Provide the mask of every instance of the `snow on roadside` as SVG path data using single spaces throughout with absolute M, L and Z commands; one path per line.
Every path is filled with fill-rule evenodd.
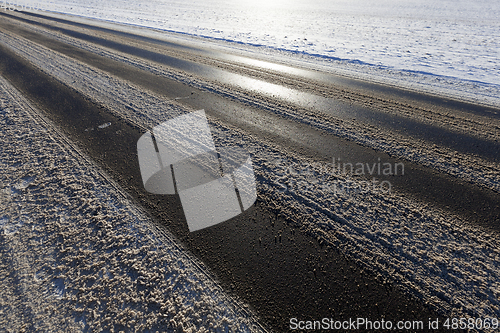
M 293 60 L 295 54 L 314 65 L 322 64 L 339 71 L 379 81 L 391 82 L 398 86 L 444 92 L 448 95 L 500 105 L 500 96 L 498 51 L 500 43 L 498 36 L 500 7 L 496 0 L 479 0 L 474 2 L 445 0 L 437 2 L 432 0 L 408 1 L 387 0 L 383 1 L 356 0 L 285 1 L 230 2 L 222 0 L 202 0 L 179 1 L 174 0 L 127 2 L 114 0 L 104 3 L 93 0 L 37 0 L 18 0 L 15 9 L 32 8 L 136 26 L 146 27 L 191 36 L 197 36 L 209 41 L 218 41 L 230 48 L 253 50 L 259 53 L 289 54 Z
M 159 232 L 142 212 L 127 200 L 117 187 L 35 110 L 10 84 L 0 77 L 0 138 L 2 145 L 0 152 L 0 327 L 9 332 L 22 330 L 52 332 L 126 331 L 143 332 L 258 332 L 262 330 L 256 320 L 245 307 L 225 294 L 196 260 L 186 253 L 176 240 L 164 231 Z
M 313 126 L 369 147 L 430 167 L 484 187 L 500 192 L 500 175 L 498 163 L 492 162 L 470 154 L 459 154 L 453 149 L 423 142 L 418 142 L 404 135 L 365 125 L 349 119 L 337 120 L 334 124 L 323 120 L 315 114 L 309 115 L 301 110 L 297 113 L 287 107 L 269 106 L 263 101 L 249 98 L 247 91 L 233 87 L 225 88 L 219 85 L 196 79 L 195 77 L 157 66 L 146 61 L 56 33 L 47 32 L 42 29 L 34 28 L 37 32 L 43 33 L 69 44 L 129 65 L 212 92 L 218 93 L 267 110 L 298 122 Z M 14 51 L 46 72 L 56 76 L 59 80 L 116 111 L 117 115 L 126 117 L 137 125 L 143 124 L 149 129 L 160 122 L 186 112 L 174 104 L 169 107 L 176 109 L 176 114 L 162 112 L 164 101 L 157 97 L 145 94 L 135 87 L 114 78 L 103 72 L 46 48 L 27 41 L 22 38 L 0 32 L 0 43 L 4 43 Z M 432 120 L 462 134 L 464 126 L 475 126 L 475 133 L 490 133 L 491 137 L 481 137 L 492 141 L 498 139 L 496 130 L 483 120 L 475 121 L 462 116 L 453 116 L 451 122 L 446 115 L 434 114 Z M 125 96 L 134 96 L 128 99 L 139 101 L 131 103 Z M 452 123 L 458 119 L 457 125 Z M 141 112 L 134 112 L 137 108 Z M 429 117 L 425 114 L 420 116 Z
M 466 314 L 483 318 L 500 315 L 500 284 L 500 250 L 494 245 L 499 243 L 498 236 L 479 228 L 473 228 L 454 217 L 398 195 L 377 192 L 359 193 L 355 191 L 335 192 L 331 187 L 335 182 L 350 183 L 354 190 L 358 185 L 356 180 L 351 180 L 322 166 L 285 152 L 263 141 L 210 119 L 214 138 L 220 146 L 243 146 L 251 152 L 258 183 L 259 198 L 279 213 L 291 216 L 296 223 L 321 239 L 339 247 L 350 257 L 356 259 L 360 264 L 407 289 L 420 297 L 432 307 L 450 314 L 459 315 Z M 139 126 L 146 127 L 154 126 L 168 118 L 190 111 L 172 101 L 166 101 L 129 83 L 34 44 L 2 35 L 2 41 L 21 55 L 61 81 L 76 89 L 96 102 L 104 104 L 109 109 Z

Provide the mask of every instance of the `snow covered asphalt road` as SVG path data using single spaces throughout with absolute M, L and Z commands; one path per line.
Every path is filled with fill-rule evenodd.
M 70 154 L 72 163 L 88 159 L 85 182 L 96 182 L 89 194 L 106 198 L 121 194 L 125 203 L 93 202 L 99 218 L 87 239 L 97 261 L 111 252 L 94 238 L 109 224 L 112 238 L 124 233 L 126 248 L 136 232 L 142 243 L 137 248 L 158 242 L 169 255 L 154 251 L 159 260 L 135 253 L 128 262 L 117 258 L 98 267 L 135 267 L 134 260 L 146 271 L 162 270 L 130 288 L 147 291 L 159 306 L 141 307 L 124 302 L 119 310 L 96 302 L 112 303 L 110 293 L 93 303 L 91 293 L 74 275 L 84 274 L 86 280 L 98 272 L 84 272 L 85 262 L 75 262 L 60 272 L 46 264 L 44 284 L 53 294 L 37 296 L 37 303 L 55 293 L 65 302 L 51 305 L 72 312 L 64 324 L 87 330 L 140 326 L 144 329 L 173 329 L 219 331 L 261 330 L 257 320 L 270 330 L 287 331 L 291 318 L 312 319 L 385 318 L 393 321 L 463 316 L 499 318 L 500 252 L 498 245 L 500 226 L 500 111 L 496 105 L 482 105 L 349 78 L 310 63 L 298 68 L 292 56 L 275 54 L 260 56 L 250 49 L 142 29 L 130 30 L 118 25 L 104 28 L 91 21 L 52 18 L 36 14 L 4 13 L 0 15 L 0 74 L 3 78 L 2 135 L 11 148 L 2 150 L 1 216 L 4 267 L 24 267 L 13 253 L 18 249 L 13 236 L 35 237 L 36 220 L 51 227 L 62 221 L 76 230 L 89 221 L 86 213 L 70 205 L 58 211 L 42 215 L 29 205 L 49 204 L 60 208 L 65 193 L 43 185 L 59 162 L 42 164 L 35 179 L 30 165 L 16 160 L 39 155 L 44 145 L 23 143 L 32 135 L 18 135 L 23 128 L 37 127 L 43 117 L 59 131 L 55 141 L 68 140 L 67 152 L 45 151 L 46 156 Z M 149 194 L 142 183 L 136 146 L 140 136 L 157 125 L 204 108 L 215 147 L 240 146 L 250 153 L 257 185 L 257 201 L 250 209 L 223 223 L 190 234 L 179 196 Z M 55 258 L 64 258 L 69 240 L 48 233 Z M 197 277 L 183 284 L 185 293 L 168 290 L 172 274 Z M 22 94 L 29 101 L 17 108 L 35 116 L 26 123 L 12 115 Z M 24 291 L 35 286 L 31 283 L 4 273 L 3 284 L 25 283 Z M 191 268 L 170 273 L 161 269 L 178 260 Z M 22 313 L 31 313 L 32 329 L 45 314 L 23 307 Z M 177 306 L 176 299 L 187 308 L 180 319 L 165 304 Z M 22 291 L 12 291 L 9 297 L 33 306 Z M 15 206 L 34 220 L 23 225 Z M 126 209 L 119 218 L 99 210 Z M 79 179 L 80 175 L 69 167 L 58 172 Z M 36 248 L 23 248 L 23 257 L 34 255 Z M 147 241 L 148 228 L 162 235 Z M 118 194 L 111 195 L 104 188 L 114 183 Z M 163 297 L 153 286 L 161 282 Z M 137 321 L 127 308 L 141 314 Z M 11 322 L 14 330 L 23 322 Z M 189 253 L 185 260 L 177 251 Z M 1 311 L 12 311 L 2 303 Z M 116 290 L 116 298 L 126 297 Z M 52 181 L 65 183 L 64 177 Z

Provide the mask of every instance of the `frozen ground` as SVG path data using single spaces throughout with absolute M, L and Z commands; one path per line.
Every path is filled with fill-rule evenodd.
M 388 0 L 380 1 L 358 0 L 318 0 L 305 2 L 296 0 L 239 2 L 226 0 L 192 1 L 165 0 L 147 1 L 106 1 L 78 0 L 68 1 L 26 0 L 17 2 L 14 8 L 32 7 L 50 11 L 109 21 L 142 26 L 223 41 L 231 48 L 245 48 L 255 52 L 293 56 L 289 59 L 281 59 L 276 61 L 307 63 L 337 72 L 415 89 L 428 91 L 490 104 L 500 105 L 500 86 L 498 82 L 500 71 L 500 38 L 498 32 L 500 28 L 500 6 L 496 0 L 481 0 L 472 2 L 463 0 L 426 1 L 408 1 Z
M 201 264 L 187 254 L 172 236 L 156 229 L 143 212 L 137 209 L 117 187 L 48 122 L 42 118 L 12 86 L 0 77 L 0 204 L 0 329 L 7 332 L 33 331 L 54 332 L 126 331 L 143 332 L 257 332 L 261 330 L 254 317 L 239 303 L 226 295 L 204 270 Z
M 499 241 L 497 236 L 479 228 L 472 228 L 455 217 L 399 195 L 372 191 L 367 194 L 356 191 L 332 191 L 332 185 L 350 183 L 353 189 L 357 188 L 356 181 L 331 170 L 329 166 L 310 162 L 306 159 L 287 153 L 263 141 L 210 119 L 214 136 L 222 146 L 242 145 L 250 152 L 256 173 L 259 196 L 270 207 L 289 216 L 295 216 L 296 223 L 302 228 L 307 229 L 321 239 L 337 246 L 360 264 L 405 288 L 420 297 L 432 307 L 457 316 L 464 314 L 481 317 L 497 317 L 500 313 L 499 295 L 500 267 L 500 251 L 496 245 Z M 166 101 L 129 83 L 40 46 L 1 33 L 3 44 L 51 75 L 122 117 L 142 128 L 148 128 L 169 118 L 191 111 L 173 101 Z M 145 69 L 161 75 L 174 75 L 161 69 L 141 64 Z
M 274 106 L 272 111 L 295 121 L 329 131 L 339 136 L 359 143 L 436 169 L 499 192 L 500 188 L 500 176 L 498 164 L 470 154 L 459 154 L 453 149 L 410 139 L 406 136 L 361 124 L 346 117 L 332 126 L 319 120 L 316 114 L 308 115 L 301 112 L 297 113 L 285 106 L 278 108 Z M 159 121 L 169 119 L 171 113 L 159 114 L 158 120 L 148 114 L 147 109 L 161 110 L 163 104 L 161 100 L 150 101 L 142 107 L 140 113 L 132 114 L 128 112 L 128 102 L 117 102 L 123 97 L 123 93 L 110 92 L 106 94 L 101 93 L 103 86 L 109 86 L 109 80 L 106 76 L 96 82 L 94 71 L 73 61 L 66 65 L 66 60 L 57 53 L 49 52 L 21 39 L 0 34 L 3 41 L 18 51 L 23 57 L 36 64 L 45 71 L 57 77 L 66 84 L 84 92 L 105 103 L 114 109 L 121 110 L 120 114 L 135 118 L 134 122 L 139 123 L 146 122 L 146 128 L 155 126 Z M 248 98 L 248 92 L 256 92 L 268 95 L 283 95 L 284 101 L 295 100 L 308 102 L 317 97 L 276 85 L 219 70 L 221 78 L 235 77 L 222 83 L 231 83 L 230 88 L 222 88 L 217 84 L 201 81 L 183 73 L 168 71 L 156 67 L 148 62 L 73 38 L 37 28 L 32 28 L 41 33 L 69 44 L 129 65 L 209 91 L 216 91 L 226 96 L 249 103 L 256 103 Z M 494 141 L 499 140 L 497 119 L 477 117 L 472 118 L 466 113 L 455 112 L 453 116 L 436 110 L 429 114 L 415 109 L 405 110 L 401 105 L 392 111 L 399 115 L 403 114 L 433 126 L 443 127 L 458 134 L 471 133 L 480 138 Z M 247 58 L 250 64 L 264 65 L 267 63 Z M 86 75 L 85 82 L 74 81 L 82 74 Z M 265 100 L 258 100 L 259 107 L 266 107 Z M 243 118 L 249 116 L 241 114 L 237 116 Z M 156 33 L 152 37 L 159 37 Z M 101 86 L 95 84 L 101 82 Z
M 47 327 L 103 328 L 119 324 L 114 318 L 142 329 L 166 322 L 172 329 L 210 327 L 215 331 L 231 326 L 237 331 L 253 327 L 253 319 L 221 292 L 192 259 L 188 258 L 172 239 L 158 234 L 147 226 L 146 218 L 125 200 L 118 190 L 80 154 L 50 127 L 15 112 L 32 112 L 8 85 L 2 80 L 1 128 L 2 148 L 0 152 L 0 237 L 2 241 L 1 283 L 9 288 L 0 288 L 2 323 L 16 329 L 26 322 Z M 354 191 L 332 192 L 331 184 L 350 182 L 344 176 L 331 171 L 327 165 L 315 164 L 220 124 L 211 119 L 215 136 L 226 145 L 241 144 L 251 152 L 258 179 L 259 195 L 269 206 L 296 218 L 301 227 L 308 229 L 319 238 L 335 244 L 362 265 L 397 283 L 426 301 L 433 307 L 451 313 L 483 317 L 500 315 L 500 254 L 497 237 L 479 228 L 472 228 L 459 219 L 401 196 L 374 192 L 365 194 Z M 57 79 L 137 125 L 146 129 L 173 116 L 191 111 L 174 102 L 166 101 L 101 71 L 24 40 L 0 33 L 3 44 Z M 471 92 L 472 98 L 481 92 L 480 101 L 494 104 L 498 97 L 498 84 L 489 79 L 498 74 L 498 56 L 494 56 L 492 68 L 485 53 L 479 52 L 478 67 L 468 66 L 477 78 L 470 80 L 454 63 L 463 52 L 445 53 L 454 57 L 448 65 L 450 77 L 442 76 L 444 67 L 440 61 L 432 65 L 430 74 L 409 71 L 403 64 L 417 64 L 412 51 L 399 57 L 388 54 L 383 66 L 358 62 L 361 52 L 344 61 L 309 55 L 304 42 L 302 54 L 283 58 L 287 61 L 309 61 L 322 66 L 340 65 L 339 70 L 377 77 L 384 72 L 396 85 L 403 77 L 410 85 L 431 83 Z M 452 11 L 463 20 L 438 18 L 430 7 L 423 6 L 417 20 L 433 23 L 426 31 L 433 35 L 436 25 L 444 24 L 448 32 L 454 25 L 476 38 L 482 28 L 469 29 L 478 21 L 478 9 L 466 7 L 471 14 L 460 14 L 466 2 L 455 3 Z M 498 191 L 498 164 L 471 167 L 472 163 L 460 163 L 457 173 L 480 178 L 477 182 Z M 390 19 L 377 11 L 345 4 L 338 15 L 348 17 L 350 7 L 353 20 L 367 20 L 363 34 L 369 33 L 371 22 L 396 29 L 397 25 L 385 25 L 372 18 L 378 12 L 385 21 Z M 121 18 L 128 17 L 129 23 L 151 26 L 154 20 L 138 21 L 137 15 L 144 15 L 155 2 L 127 8 L 120 2 Z M 111 15 L 101 3 L 85 6 L 74 3 L 71 8 L 60 7 L 53 9 L 86 16 Z M 192 34 L 198 34 L 185 16 L 192 10 L 179 2 L 170 6 L 168 23 L 184 22 Z M 160 75 L 175 75 L 133 59 L 111 53 L 107 55 Z M 200 22 L 212 22 L 210 2 L 200 3 L 194 12 L 201 13 Z M 248 49 L 275 57 L 279 48 L 294 49 L 280 41 L 273 50 L 267 46 Z M 409 156 L 416 150 L 389 136 L 391 149 L 405 150 L 400 155 Z M 414 155 L 429 161 L 436 157 L 428 147 L 419 147 L 424 151 Z M 322 126 L 306 116 L 285 114 L 301 122 Z M 403 38 L 392 40 L 388 31 L 382 41 L 371 44 L 408 42 Z M 220 16 L 219 23 L 242 15 L 233 10 L 234 15 Z M 373 136 L 366 139 L 375 146 L 385 144 Z M 440 169 L 453 174 L 452 166 L 444 165 Z M 175 292 L 168 289 L 173 280 L 178 282 Z M 493 8 L 485 13 L 481 22 L 486 22 Z M 294 21 L 291 31 L 303 23 Z M 49 312 L 52 320 L 41 322 Z M 260 44 L 248 38 L 242 42 Z M 491 44 L 499 38 L 490 35 Z M 405 147 L 393 146 L 395 141 Z

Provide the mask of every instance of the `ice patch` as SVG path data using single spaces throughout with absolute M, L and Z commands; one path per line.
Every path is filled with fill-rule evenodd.
M 102 124 L 98 126 L 99 129 L 103 129 L 108 127 L 111 126 L 111 123 L 109 122 Z
M 4 228 L 6 225 L 10 220 L 7 216 L 5 216 L 1 218 L 0 221 L 0 228 Z
M 17 233 L 19 228 L 19 227 L 23 225 L 19 223 L 18 224 L 14 224 L 8 216 L 5 216 L 0 219 L 0 230 L 2 230 L 4 234 L 4 235 L 9 236 L 13 235 Z
M 53 278 L 51 285 L 53 289 L 53 295 L 58 299 L 62 299 L 64 295 L 65 291 L 65 284 L 64 279 L 60 278 L 55 278 L 54 280 Z
M 36 177 L 25 177 L 21 179 L 19 183 L 14 186 L 14 188 L 18 190 L 22 190 L 26 189 L 35 178 Z
M 34 281 L 38 283 L 45 281 L 49 276 L 49 274 L 43 269 L 39 270 L 33 275 L 33 277 Z

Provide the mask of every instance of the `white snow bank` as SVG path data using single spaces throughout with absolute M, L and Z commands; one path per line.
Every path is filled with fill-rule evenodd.
M 232 2 L 221 0 L 194 0 L 186 1 L 166 0 L 125 2 L 117 0 L 103 2 L 90 0 L 54 1 L 41 0 L 35 1 L 16 1 L 16 8 L 21 10 L 32 7 L 43 10 L 182 33 L 193 36 L 200 36 L 211 40 L 228 41 L 234 48 L 245 45 L 307 57 L 303 60 L 335 67 L 335 71 L 367 77 L 421 90 L 440 91 L 453 96 L 499 105 L 500 45 L 500 6 L 497 0 L 461 1 L 402 1 L 395 0 L 373 1 L 368 0 L 270 1 Z

